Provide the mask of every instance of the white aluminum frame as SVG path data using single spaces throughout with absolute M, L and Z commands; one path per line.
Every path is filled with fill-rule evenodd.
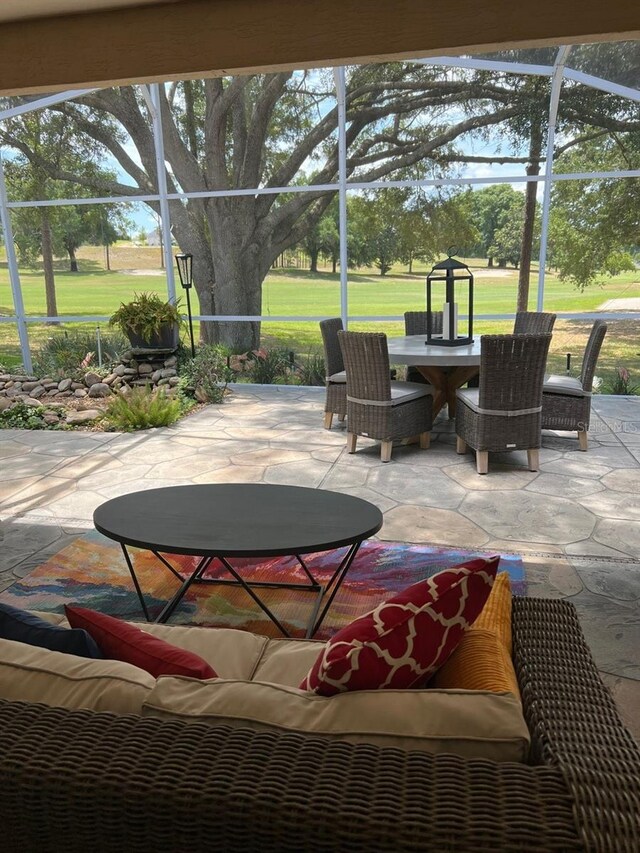
M 415 60 L 415 64 L 467 69 L 491 70 L 519 74 L 550 77 L 552 82 L 545 167 L 544 175 L 530 176 L 524 175 L 361 182 L 347 180 L 346 115 L 346 77 L 344 65 L 333 69 L 338 113 L 338 178 L 337 183 L 172 193 L 168 191 L 162 122 L 160 83 L 140 87 L 148 107 L 152 122 L 158 182 L 158 194 L 86 198 L 25 201 L 8 201 L 0 150 L 0 217 L 4 228 L 7 256 L 15 314 L 0 318 L 0 323 L 16 323 L 25 370 L 32 370 L 28 334 L 28 323 L 77 322 L 98 322 L 108 320 L 106 316 L 74 316 L 42 317 L 25 314 L 20 278 L 12 232 L 10 210 L 19 208 L 87 204 L 157 202 L 159 206 L 168 299 L 175 302 L 176 295 L 171 244 L 171 222 L 169 202 L 175 200 L 302 192 L 337 191 L 339 200 L 340 266 L 340 311 L 345 328 L 349 321 L 400 322 L 403 317 L 392 315 L 371 316 L 349 315 L 348 303 L 347 192 L 372 189 L 538 182 L 544 185 L 537 302 L 538 311 L 543 307 L 551 189 L 555 181 L 640 177 L 640 170 L 615 170 L 558 174 L 553 172 L 553 148 L 560 93 L 563 80 L 567 79 L 640 103 L 640 91 L 565 67 L 571 46 L 560 46 L 552 65 L 497 61 L 465 56 L 459 57 L 445 56 Z M 0 120 L 23 114 L 91 93 L 97 89 L 83 89 L 52 94 L 0 112 Z M 315 316 L 223 316 L 199 315 L 192 319 L 217 322 L 244 321 L 313 322 L 325 319 L 325 315 Z M 558 315 L 565 318 L 595 318 L 601 314 L 567 313 Z M 477 315 L 478 319 L 513 319 L 514 314 Z M 616 313 L 615 318 L 626 319 L 636 315 Z

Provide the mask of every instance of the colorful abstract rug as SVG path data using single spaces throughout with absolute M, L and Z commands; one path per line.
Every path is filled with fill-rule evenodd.
M 119 545 L 94 531 L 77 539 L 26 577 L 3 592 L 0 600 L 23 609 L 60 612 L 65 604 L 73 603 L 129 620 L 144 621 L 141 607 Z M 363 544 L 316 638 L 325 638 L 390 595 L 419 580 L 473 557 L 488 553 L 390 542 L 368 541 Z M 227 586 L 193 585 L 171 618 L 171 623 L 240 628 L 277 637 L 279 632 L 242 589 Z M 152 618 L 157 616 L 176 590 L 178 582 L 174 575 L 149 552 L 132 550 L 134 566 Z M 261 589 L 259 595 L 294 636 L 303 636 L 316 598 L 314 594 L 298 590 Z M 306 582 L 305 577 L 294 558 L 273 558 L 259 561 L 231 560 L 247 581 L 281 581 Z M 307 565 L 321 583 L 327 583 L 345 550 L 308 556 Z M 503 554 L 499 570 L 509 572 L 514 593 L 524 594 L 527 590 L 521 557 Z M 169 560 L 178 571 L 190 574 L 196 558 L 172 555 Z M 229 577 L 224 568 L 210 571 L 211 576 Z

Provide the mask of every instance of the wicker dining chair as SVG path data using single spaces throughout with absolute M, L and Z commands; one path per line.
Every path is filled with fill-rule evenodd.
M 552 313 L 524 311 L 516 313 L 513 334 L 551 334 L 553 329 L 556 318 L 556 314 Z
M 325 365 L 325 383 L 326 387 L 324 425 L 325 429 L 331 429 L 334 414 L 338 415 L 342 422 L 345 418 L 347 409 L 346 398 L 346 376 L 342 354 L 337 335 L 339 331 L 343 330 L 343 324 L 341 318 L 333 318 L 319 322 L 323 342 Z
M 475 450 L 478 474 L 488 474 L 488 452 L 527 450 L 529 471 L 537 471 L 539 466 L 539 449 L 541 442 L 542 391 L 546 361 L 551 335 L 541 335 L 486 335 L 481 337 L 481 356 L 479 389 L 458 389 L 456 416 L 457 453 L 464 453 L 468 445 Z
M 607 329 L 607 324 L 600 319 L 593 324 L 583 357 L 581 373 L 579 378 L 562 375 L 549 375 L 544 379 L 542 404 L 542 429 L 577 431 L 580 451 L 588 451 L 588 432 L 590 419 L 593 379 L 598 358 Z
M 355 454 L 358 434 L 381 441 L 381 462 L 390 462 L 393 441 L 418 436 L 421 450 L 429 447 L 432 424 L 432 389 L 430 385 L 390 380 L 387 335 L 380 333 L 363 333 L 339 331 L 338 336 L 346 369 L 347 413 L 347 451 Z
M 407 311 L 404 314 L 405 336 L 422 335 L 427 335 L 427 311 Z M 413 382 L 428 383 L 428 381 L 415 365 L 408 365 L 406 372 L 406 379 Z M 432 312 L 432 334 L 442 334 L 443 315 L 443 311 Z

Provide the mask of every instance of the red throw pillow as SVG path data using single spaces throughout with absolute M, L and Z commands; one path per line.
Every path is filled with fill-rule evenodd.
M 499 555 L 483 559 L 475 559 L 414 584 L 339 631 L 329 640 L 299 688 L 326 696 L 348 691 L 388 688 L 405 689 L 426 681 L 447 659 L 461 640 L 465 631 L 479 615 L 490 593 L 499 563 Z
M 115 618 L 89 609 L 65 605 L 65 614 L 71 627 L 85 629 L 98 645 L 105 658 L 126 662 L 145 670 L 156 678 L 162 675 L 181 675 L 199 679 L 216 678 L 217 674 L 203 658 L 191 652 L 168 643 L 134 626 Z

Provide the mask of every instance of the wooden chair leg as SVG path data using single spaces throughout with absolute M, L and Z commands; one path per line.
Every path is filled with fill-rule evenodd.
M 460 455 L 466 453 L 467 448 L 467 444 L 463 439 L 456 435 L 456 453 Z
M 419 435 L 419 443 L 420 449 L 428 449 L 430 446 L 430 432 L 424 432 Z
M 346 418 L 346 415 L 344 414 L 340 414 L 339 417 L 339 422 L 344 422 Z
M 392 448 L 392 441 L 382 441 L 381 444 L 381 462 L 388 462 L 391 460 Z
M 527 450 L 528 464 L 529 470 L 535 472 L 539 471 L 539 449 L 531 449 Z
M 327 429 L 331 429 L 333 417 L 333 413 L 331 412 L 325 412 L 324 417 L 324 428 Z
M 488 451 L 484 451 L 476 450 L 476 465 L 478 474 L 488 474 Z
M 586 430 L 579 430 L 577 433 L 578 437 L 580 450 L 586 452 L 588 448 L 588 434 Z
M 355 433 L 351 433 L 347 432 L 347 452 L 351 454 L 355 453 L 356 451 L 357 436 Z

